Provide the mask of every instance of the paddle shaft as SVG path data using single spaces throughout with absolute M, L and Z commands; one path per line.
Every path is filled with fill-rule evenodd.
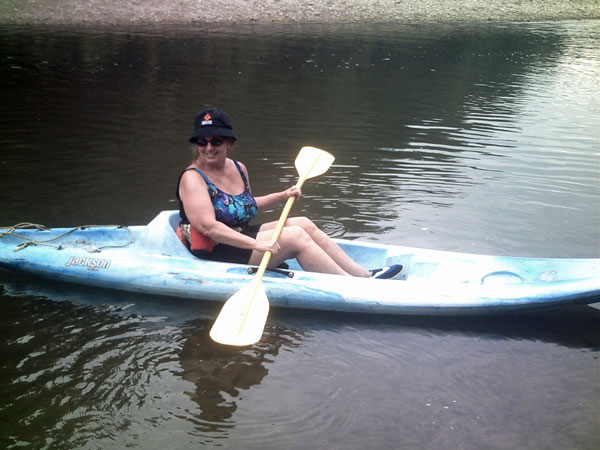
M 273 241 L 277 241 L 282 231 L 290 211 L 292 207 L 295 200 L 295 196 L 290 196 L 287 200 L 279 220 L 273 233 L 271 239 Z M 256 278 L 262 278 L 272 255 L 272 251 L 266 251 L 264 254 L 260 264 L 256 273 Z M 304 180 L 301 179 L 302 183 L 298 182 L 296 186 L 300 188 Z

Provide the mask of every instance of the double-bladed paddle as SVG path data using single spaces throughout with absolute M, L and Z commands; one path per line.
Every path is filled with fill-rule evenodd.
M 211 338 L 215 341 L 227 345 L 244 346 L 253 344 L 259 341 L 263 332 L 269 310 L 269 302 L 262 284 L 262 279 L 271 257 L 271 251 L 265 252 L 257 271 L 255 277 L 251 283 L 237 292 L 226 301 L 210 332 Z M 295 160 L 295 164 L 299 177 L 296 187 L 300 188 L 307 179 L 323 174 L 329 169 L 335 158 L 327 152 L 314 147 L 304 146 L 300 151 Z M 288 215 L 295 200 L 294 196 L 288 198 L 272 236 L 272 241 L 277 241 L 281 233 Z

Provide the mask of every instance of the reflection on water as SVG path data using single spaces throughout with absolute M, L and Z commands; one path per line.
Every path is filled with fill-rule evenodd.
M 337 160 L 328 173 L 309 182 L 293 211 L 311 216 L 332 236 L 446 249 L 534 256 L 596 256 L 600 255 L 599 64 L 600 24 L 596 21 L 556 23 L 416 27 L 407 25 L 106 29 L 0 28 L 0 73 L 5 87 L 0 93 L 0 225 L 31 221 L 56 227 L 91 223 L 145 224 L 161 209 L 173 209 L 175 179 L 190 157 L 187 142 L 194 114 L 202 107 L 217 105 L 231 113 L 239 140 L 234 156 L 247 164 L 255 194 L 270 192 L 295 182 L 294 155 L 303 144 L 331 150 Z M 595 308 L 491 318 L 393 318 L 273 311 L 263 341 L 249 349 L 225 349 L 208 340 L 207 331 L 218 310 L 215 305 L 74 287 L 1 272 L 0 276 L 2 315 L 0 326 L 0 446 L 40 448 L 195 448 L 201 446 L 239 449 L 324 448 L 332 443 L 340 448 L 593 448 L 597 440 L 599 316 Z M 266 219 L 278 217 L 276 209 L 266 212 Z
M 392 332 L 400 328 L 404 330 L 424 334 L 438 334 L 448 336 L 467 336 L 491 340 L 538 341 L 574 349 L 600 349 L 600 336 L 598 328 L 600 317 L 600 307 L 596 305 L 592 307 L 582 308 L 577 307 L 545 310 L 529 313 L 508 314 L 504 315 L 454 317 L 449 321 L 447 317 L 425 316 L 380 316 L 353 314 L 344 314 L 315 311 L 298 311 L 291 314 L 287 311 L 279 309 L 271 313 L 270 318 L 286 328 L 297 329 L 300 322 L 310 324 L 310 329 L 331 331 L 339 333 L 345 328 L 366 332 L 370 328 L 375 326 L 382 332 Z
M 198 431 L 207 432 L 222 431 L 233 426 L 235 422 L 230 421 L 237 408 L 237 402 L 241 392 L 261 383 L 268 372 L 268 364 L 276 358 L 283 345 L 288 348 L 296 348 L 300 345 L 299 335 L 290 331 L 268 326 L 261 341 L 249 348 L 226 347 L 216 343 L 208 336 L 212 321 L 190 321 L 189 327 L 184 330 L 185 342 L 180 354 L 180 363 L 183 371 L 182 378 L 193 383 L 196 389 L 188 393 L 191 399 L 199 405 L 201 411 L 197 418 L 202 421 L 203 428 Z
M 207 335 L 213 320 L 198 319 L 176 326 L 166 324 L 167 318 L 138 315 L 152 306 L 139 297 L 124 308 L 110 304 L 92 306 L 75 304 L 70 301 L 53 302 L 42 296 L 19 295 L 2 297 L 3 311 L 0 381 L 3 385 L 0 416 L 5 431 L 1 441 L 3 447 L 10 445 L 38 448 L 57 445 L 61 448 L 79 448 L 88 441 L 108 444 L 115 439 L 148 448 L 147 438 L 141 434 L 146 427 L 160 426 L 176 430 L 184 420 L 190 436 L 202 436 L 207 442 L 225 438 L 235 422 L 232 418 L 244 392 L 261 383 L 269 371 L 268 367 L 283 348 L 289 350 L 299 347 L 301 335 L 281 327 L 267 326 L 263 340 L 251 348 L 228 348 L 215 343 Z M 168 435 L 151 444 L 157 448 L 168 448 Z M 24 330 L 23 320 L 36 325 Z M 32 429 L 37 430 L 34 436 L 28 432 Z

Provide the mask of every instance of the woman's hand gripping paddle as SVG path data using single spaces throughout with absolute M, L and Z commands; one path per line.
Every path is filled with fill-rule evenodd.
M 262 284 L 262 279 L 271 257 L 271 252 L 266 251 L 262 259 L 253 281 L 230 297 L 224 305 L 210 332 L 211 338 L 215 341 L 227 345 L 244 346 L 253 344 L 259 341 L 263 332 L 269 310 L 269 302 Z M 302 147 L 295 161 L 295 166 L 299 175 L 299 179 L 296 185 L 299 189 L 306 179 L 318 176 L 326 172 L 335 159 L 331 154 L 314 147 Z M 288 198 L 272 236 L 272 240 L 278 240 L 295 199 L 293 196 Z

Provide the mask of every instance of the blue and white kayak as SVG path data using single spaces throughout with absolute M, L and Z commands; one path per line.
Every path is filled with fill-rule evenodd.
M 528 258 L 469 254 L 356 241 L 337 240 L 340 246 L 353 258 L 365 267 L 380 267 L 400 263 L 405 267 L 401 279 L 381 280 L 330 275 L 303 271 L 295 260 L 288 261 L 289 271 L 267 271 L 263 279 L 263 285 L 271 306 L 339 311 L 402 314 L 445 315 L 509 312 L 567 305 L 594 303 L 600 301 L 600 258 Z M 146 226 L 111 226 L 50 229 L 20 228 L 0 229 L 0 267 L 61 281 L 136 292 L 224 302 L 253 279 L 249 266 L 200 260 L 191 255 L 175 234 L 179 219 L 178 211 L 163 211 Z

